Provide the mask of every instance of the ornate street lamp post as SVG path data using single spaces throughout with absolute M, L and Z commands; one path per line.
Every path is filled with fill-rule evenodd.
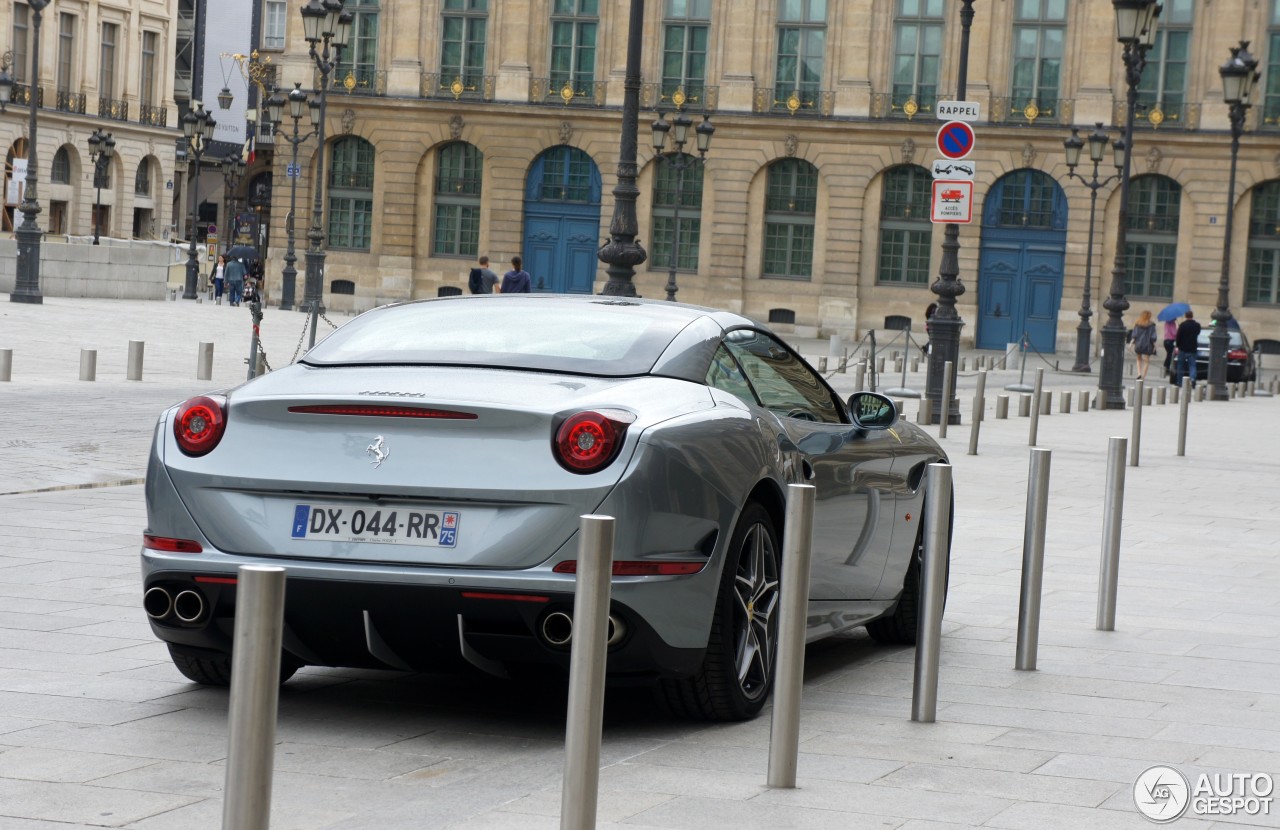
M 201 101 L 193 101 L 194 110 L 188 112 L 182 119 L 183 132 L 195 159 L 195 174 L 193 180 L 193 194 L 191 216 L 191 226 L 184 299 L 195 299 L 197 295 L 197 287 L 199 272 L 198 254 L 196 244 L 199 198 L 199 182 L 201 171 L 201 158 L 212 141 L 216 123 L 211 113 L 205 111 Z
M 1148 52 L 1154 42 L 1157 18 L 1161 8 L 1158 0 L 1112 0 L 1116 15 L 1117 39 L 1123 46 L 1122 56 L 1127 86 L 1126 120 L 1124 130 L 1124 155 L 1120 176 L 1120 198 L 1116 250 L 1108 297 L 1102 305 L 1108 310 L 1108 318 L 1101 330 L 1102 356 L 1098 388 L 1101 394 L 1099 409 L 1125 409 L 1122 383 L 1126 330 L 1121 314 L 1130 307 L 1126 298 L 1128 209 L 1134 123 L 1139 85 Z
M 232 246 L 235 224 L 235 211 L 237 199 L 233 194 L 242 180 L 247 166 L 239 151 L 226 156 L 223 160 L 224 192 L 224 251 L 229 250 Z
M 673 119 L 674 129 L 674 151 L 665 157 L 665 164 L 675 175 L 675 185 L 671 250 L 668 281 L 666 287 L 666 300 L 675 301 L 678 290 L 676 276 L 680 252 L 680 226 L 679 213 L 683 198 L 684 178 L 685 171 L 705 164 L 706 157 L 715 129 L 706 115 L 695 131 L 698 157 L 687 155 L 683 152 L 688 139 L 688 132 L 693 121 L 682 112 L 678 112 Z M 673 127 L 660 116 L 652 125 L 653 147 L 657 153 L 664 154 L 667 134 Z
M 615 199 L 614 211 L 610 225 L 610 241 L 599 249 L 597 257 L 607 265 L 608 280 L 601 293 L 614 296 L 636 296 L 634 281 L 635 267 L 646 261 L 647 253 L 636 238 L 638 231 L 636 204 L 639 192 L 636 182 L 638 174 L 637 161 L 640 67 L 644 6 L 644 0 L 630 0 L 630 6 L 619 158 L 617 169 L 617 184 L 612 192 Z
M 1089 319 L 1093 312 L 1090 307 L 1094 237 L 1094 226 L 1098 191 L 1119 177 L 1124 163 L 1124 142 L 1118 139 L 1112 144 L 1116 173 L 1100 180 L 1098 170 L 1110 139 L 1101 122 L 1096 122 L 1095 129 L 1087 139 L 1092 169 L 1091 179 L 1078 174 L 1075 170 L 1086 142 L 1078 137 L 1078 128 L 1072 128 L 1071 136 L 1063 142 L 1065 151 L 1069 177 L 1079 179 L 1090 191 L 1090 210 L 1089 217 L 1086 266 L 1082 303 L 1079 313 L 1080 321 L 1077 330 L 1076 359 L 1071 371 L 1087 373 L 1091 371 L 1090 354 L 1091 327 Z
M 964 324 L 956 309 L 956 299 L 965 292 L 966 288 L 959 278 L 959 225 L 949 222 L 945 229 L 938 279 L 931 285 L 931 291 L 938 296 L 938 308 L 930 322 L 930 340 L 932 344 L 927 365 L 926 394 L 931 402 L 932 417 L 938 421 L 945 416 L 948 424 L 960 422 L 959 400 L 956 394 L 955 383 L 951 383 L 952 395 L 949 401 L 942 401 L 946 363 L 950 363 L 953 375 L 958 370 L 960 331 Z M 956 100 L 962 101 L 966 98 L 970 32 L 974 15 L 973 0 L 962 0 L 960 16 L 962 26 L 958 68 Z
M 1247 112 L 1251 106 L 1250 97 L 1253 88 L 1260 75 L 1257 69 L 1258 60 L 1248 52 L 1248 41 L 1241 40 L 1239 47 L 1231 47 L 1231 58 L 1218 69 L 1223 83 L 1223 96 L 1228 108 L 1231 138 L 1231 155 L 1221 274 L 1218 289 L 1217 306 L 1211 315 L 1214 322 L 1213 330 L 1209 337 L 1209 373 L 1208 382 L 1212 389 L 1214 400 L 1228 400 L 1229 395 L 1226 382 L 1229 336 L 1228 329 L 1233 317 L 1229 307 L 1229 275 L 1238 151 Z
M 309 54 L 320 74 L 318 120 L 316 126 L 318 153 L 313 189 L 314 194 L 312 220 L 308 233 L 309 246 L 305 256 L 305 300 L 311 310 L 309 348 L 314 346 L 322 299 L 325 253 L 321 246 L 323 242 L 323 203 L 325 142 L 324 127 L 326 113 L 328 77 L 341 61 L 341 55 L 349 40 L 353 17 L 350 12 L 344 12 L 341 0 L 310 0 L 301 10 L 304 27 L 304 35 L 309 45 Z
M 109 172 L 110 161 L 116 144 L 111 133 L 103 133 L 99 127 L 91 135 L 88 140 L 90 151 L 90 160 L 94 167 L 94 185 L 96 189 L 95 209 L 93 225 L 94 231 L 93 245 L 100 245 L 101 205 L 101 190 L 105 183 Z
M 271 119 L 276 125 L 276 137 L 283 137 L 291 146 L 291 162 L 287 171 L 290 184 L 290 208 L 286 221 L 287 247 L 283 272 L 280 309 L 292 311 L 295 301 L 296 272 L 295 235 L 295 218 L 298 179 L 300 175 L 298 164 L 299 145 L 317 133 L 322 122 L 319 100 L 308 101 L 308 96 L 301 88 L 301 84 L 295 83 L 295 89 L 289 92 L 287 99 L 292 126 L 292 135 L 281 134 L 278 127 L 282 117 L 284 99 L 277 93 L 267 101 Z M 312 129 L 300 135 L 300 124 L 304 111 L 310 109 Z
M 20 207 L 24 220 L 16 230 L 17 252 L 15 287 L 10 296 L 11 301 L 41 305 L 43 298 L 40 289 L 40 246 L 43 233 L 36 223 L 36 218 L 41 210 L 37 195 L 37 112 L 40 103 L 39 60 L 40 33 L 43 11 L 51 0 L 26 0 L 32 14 L 32 37 L 28 142 L 28 159 L 24 196 Z

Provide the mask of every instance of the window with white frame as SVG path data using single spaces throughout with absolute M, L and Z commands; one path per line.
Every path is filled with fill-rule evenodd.
M 704 101 L 705 89 L 711 0 L 665 0 L 664 9 L 661 98 L 668 103 L 679 90 L 692 102 Z
M 336 141 L 332 144 L 329 183 L 329 241 L 332 248 L 368 251 L 370 247 L 373 216 L 374 170 L 375 152 L 372 144 L 357 136 L 347 136 Z
M 456 80 L 461 82 L 464 90 L 471 91 L 482 89 L 485 68 L 488 12 L 488 0 L 444 0 L 442 15 L 442 35 L 440 81 L 441 86 L 447 86 Z
M 888 170 L 884 177 L 881 204 L 878 282 L 889 284 L 928 285 L 933 226 L 930 217 L 932 174 L 925 168 L 912 165 L 901 165 Z
M 29 36 L 30 7 L 21 3 L 15 3 L 13 7 L 12 38 L 12 44 L 11 48 L 13 61 L 11 69 L 15 83 L 24 83 L 29 70 L 30 57 L 28 52 Z
M 1193 18 L 1193 0 L 1163 0 L 1163 7 L 1157 28 L 1155 41 L 1146 58 L 1146 64 L 1138 89 L 1139 116 L 1156 124 L 1166 120 L 1178 120 L 1184 117 L 1182 110 L 1186 101 L 1187 77 Z M 1160 116 L 1152 120 L 1152 112 L 1160 111 Z
M 111 23 L 103 23 L 101 29 L 99 77 L 99 92 L 100 96 L 111 99 L 116 97 L 115 69 L 116 65 L 116 50 L 119 34 L 119 28 L 117 24 Z
M 156 66 L 158 37 L 158 33 L 151 31 L 143 32 L 142 39 L 141 72 L 139 96 L 142 106 L 151 106 L 155 100 Z
M 1267 36 L 1268 57 L 1266 67 L 1263 74 L 1262 124 L 1264 128 L 1280 128 L 1280 0 L 1270 0 L 1270 12 Z
M 286 0 L 264 0 L 263 7 L 263 20 L 262 43 L 263 48 L 274 50 L 284 50 L 286 43 L 286 30 L 288 6 Z
M 1014 46 L 1011 97 L 1011 110 L 1020 111 L 1032 103 L 1042 112 L 1055 112 L 1060 94 L 1061 72 L 1064 50 L 1067 0 L 1014 0 L 1013 42 Z
M 763 273 L 764 277 L 804 280 L 811 280 L 814 241 L 818 175 L 816 167 L 803 160 L 791 158 L 777 161 L 768 168 L 764 226 Z
M 680 167 L 672 163 L 673 154 L 658 157 L 653 194 L 652 223 L 652 265 L 656 268 L 674 268 L 687 271 L 697 271 L 700 242 L 700 225 L 703 189 L 703 166 L 691 154 L 682 154 Z
M 1252 192 L 1245 273 L 1245 305 L 1280 305 L 1280 180 L 1274 180 L 1255 187 Z
M 550 94 L 560 96 L 567 85 L 576 97 L 592 97 L 598 30 L 598 0 L 553 0 L 551 24 Z
M 58 92 L 65 93 L 71 92 L 73 83 L 72 75 L 76 51 L 75 40 L 77 19 L 75 15 L 66 13 L 60 13 L 58 35 L 56 88 Z
M 891 108 L 894 113 L 915 109 L 931 112 L 936 101 L 941 57 L 944 24 L 943 13 L 943 0 L 898 0 L 894 31 L 894 52 L 892 73 Z
M 821 88 L 825 51 L 826 19 L 827 0 L 779 0 L 774 107 L 786 107 L 788 98 L 797 95 L 799 107 L 813 107 Z
M 1179 227 L 1181 188 L 1177 182 L 1167 176 L 1151 174 L 1134 177 L 1130 183 L 1126 248 L 1126 291 L 1130 296 L 1160 300 L 1172 300 L 1177 261 L 1177 236 Z
M 376 87 L 380 9 L 378 0 L 346 0 L 344 8 L 353 14 L 352 28 L 348 46 L 342 50 L 341 58 L 332 78 L 334 84 L 343 85 L 348 77 L 352 78 L 356 89 L 370 89 Z
M 436 255 L 475 257 L 478 252 L 483 156 L 475 146 L 465 142 L 454 142 L 441 148 L 438 159 L 435 189 L 433 240 L 432 251 Z

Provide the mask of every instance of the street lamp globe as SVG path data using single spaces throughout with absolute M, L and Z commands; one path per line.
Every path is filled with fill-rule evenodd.
M 1247 50 L 1247 42 L 1242 42 L 1240 46 L 1231 48 L 1231 58 L 1218 68 L 1222 80 L 1224 102 L 1229 106 L 1236 104 L 1248 106 L 1253 86 L 1260 74 L 1256 71 L 1258 61 Z
M 1134 44 L 1143 38 L 1145 32 L 1150 29 L 1158 4 L 1157 0 L 1112 0 L 1116 22 L 1116 38 L 1122 44 Z
M 659 117 L 653 122 L 651 127 L 652 135 L 652 143 L 655 151 L 660 153 L 665 152 L 665 146 L 666 138 L 671 128 L 670 124 L 659 113 Z
M 1072 127 L 1070 137 L 1064 140 L 1063 142 L 1067 166 L 1071 172 L 1077 167 L 1084 144 L 1083 140 L 1078 137 L 1078 128 Z
M 308 101 L 308 97 L 306 93 L 302 91 L 300 83 L 295 83 L 295 88 L 288 93 L 288 102 L 290 109 L 290 114 L 293 119 L 301 119 Z
M 704 119 L 696 129 L 696 139 L 698 150 L 702 155 L 709 151 L 711 140 L 715 131 L 715 127 L 709 122 L 709 116 L 704 115 Z

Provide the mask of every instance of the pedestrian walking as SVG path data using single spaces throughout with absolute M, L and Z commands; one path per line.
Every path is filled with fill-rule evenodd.
M 1198 348 L 1198 342 L 1202 327 L 1194 318 L 1192 310 L 1188 310 L 1182 323 L 1178 326 L 1175 337 L 1175 344 L 1177 351 L 1177 376 L 1174 382 L 1180 384 L 1183 377 L 1189 377 L 1194 385 L 1196 381 L 1196 359 Z
M 489 268 L 489 256 L 479 256 L 478 267 L 472 268 L 469 277 L 469 289 L 472 294 L 493 294 L 499 279 L 498 275 Z
M 221 304 L 225 286 L 225 273 L 226 259 L 225 255 L 219 255 L 215 267 L 213 275 L 214 296 L 216 304 Z
M 1156 351 L 1156 326 L 1150 311 L 1144 310 L 1139 316 L 1129 335 L 1129 339 L 1132 344 L 1136 360 L 1136 378 L 1145 379 L 1151 361 L 1151 357 Z
M 240 305 L 244 288 L 246 272 L 243 262 L 239 259 L 232 259 L 225 266 L 224 273 L 229 294 L 229 305 L 234 306 Z
M 1177 322 L 1173 319 L 1164 322 L 1163 331 L 1163 345 L 1165 350 L 1164 371 L 1166 376 L 1172 378 L 1174 373 L 1174 368 L 1173 364 L 1175 343 L 1177 328 Z
M 520 256 L 515 256 L 511 258 L 512 270 L 508 271 L 503 277 L 500 288 L 500 293 L 504 294 L 513 293 L 531 293 L 531 279 L 529 273 L 522 269 L 522 260 Z
M 932 320 L 936 313 L 939 305 L 935 302 L 931 302 L 926 308 L 925 313 L 925 322 L 924 324 L 926 336 L 926 343 L 922 350 L 925 357 L 927 357 L 931 350 L 932 340 Z

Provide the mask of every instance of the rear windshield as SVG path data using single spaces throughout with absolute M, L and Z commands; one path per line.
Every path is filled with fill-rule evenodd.
M 378 309 L 344 325 L 307 353 L 302 362 L 313 365 L 463 365 L 517 368 L 609 376 L 633 376 L 647 373 L 674 337 L 697 315 L 677 314 L 660 306 L 606 299 L 566 302 L 555 299 L 484 297 L 417 302 Z
M 1239 330 L 1233 330 L 1229 329 L 1228 332 L 1229 339 L 1228 348 L 1239 348 L 1242 344 L 1242 336 Z M 1213 330 L 1207 328 L 1202 330 L 1198 337 L 1198 346 L 1208 346 L 1210 343 L 1210 336 Z

